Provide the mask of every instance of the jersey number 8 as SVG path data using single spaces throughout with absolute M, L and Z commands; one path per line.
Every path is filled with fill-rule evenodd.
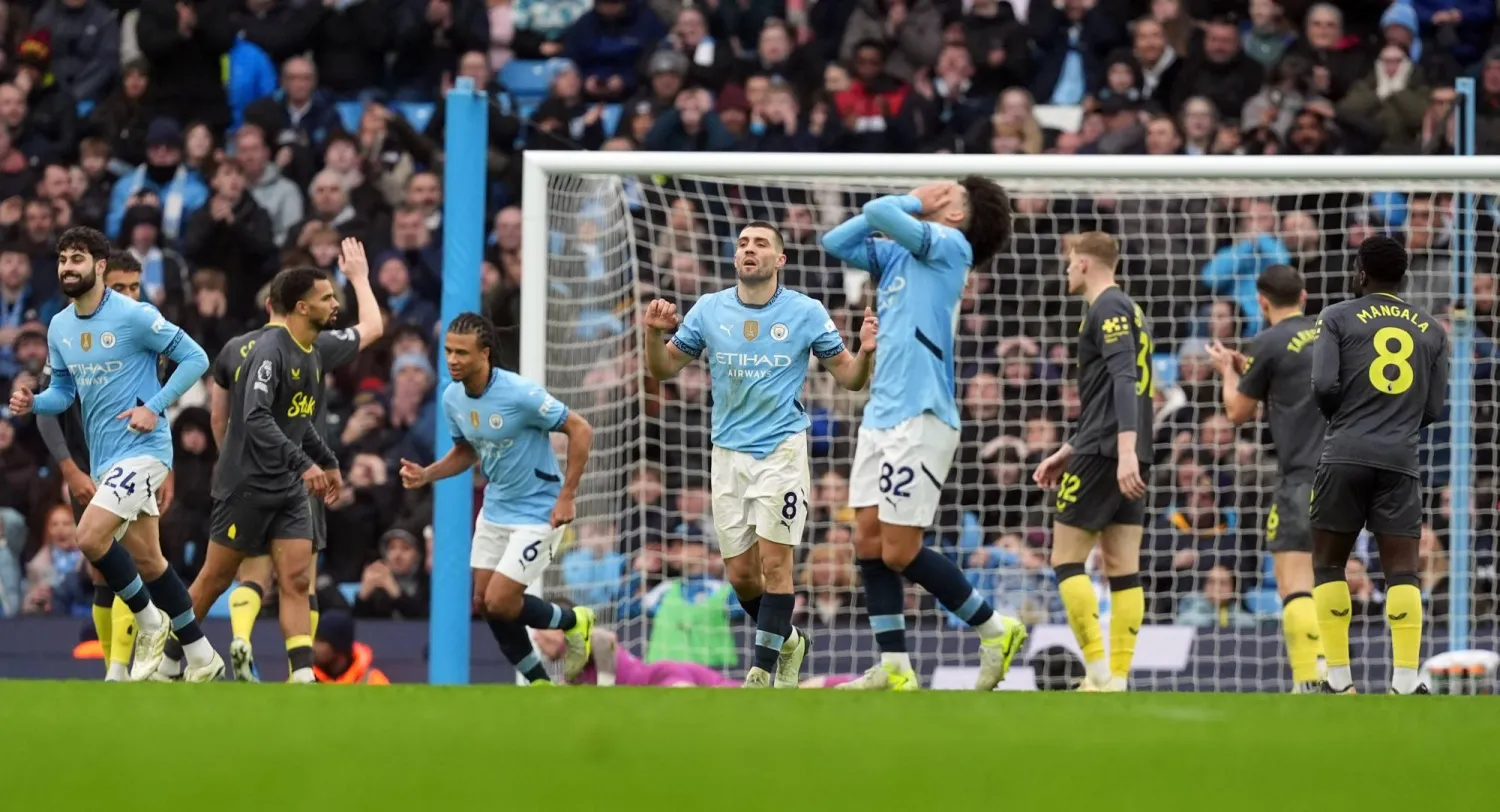
M 1415 377 L 1410 361 L 1415 349 L 1414 339 L 1408 331 L 1398 327 L 1384 327 L 1376 332 L 1373 342 L 1377 356 L 1368 369 L 1369 379 L 1373 387 L 1386 394 L 1397 395 L 1404 393 L 1412 387 Z M 1389 373 L 1393 367 L 1395 374 L 1393 379 Z

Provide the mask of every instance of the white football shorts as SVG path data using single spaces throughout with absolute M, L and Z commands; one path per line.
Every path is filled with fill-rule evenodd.
M 880 522 L 899 526 L 928 528 L 934 520 L 961 434 L 929 412 L 891 428 L 880 429 L 861 426 L 858 432 L 850 479 L 850 505 L 856 509 L 878 505 Z
M 148 456 L 138 456 L 121 460 L 110 466 L 94 477 L 96 492 L 90 503 L 115 515 L 128 523 L 143 515 L 155 517 L 160 515 L 156 496 L 171 469 L 161 460 Z
M 553 559 L 557 548 L 566 531 L 566 527 L 553 528 L 548 524 L 504 525 L 488 522 L 482 516 L 477 519 L 470 557 L 471 568 L 496 572 L 524 585 L 529 586 L 540 578 Z
M 757 460 L 751 454 L 715 446 L 712 451 L 711 468 L 712 506 L 720 553 L 727 560 L 750 550 L 758 538 L 790 546 L 800 545 L 806 520 L 810 484 L 808 439 L 805 431 L 786 438 L 765 458 Z

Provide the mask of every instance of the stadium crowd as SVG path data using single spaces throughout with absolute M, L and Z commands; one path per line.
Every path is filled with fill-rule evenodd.
M 394 470 L 400 457 L 430 462 L 442 365 L 433 355 L 442 268 L 444 94 L 460 76 L 490 91 L 483 306 L 502 331 L 501 364 L 516 369 L 520 312 L 521 149 L 779 152 L 1172 155 L 1452 154 L 1456 77 L 1478 79 L 1478 150 L 1500 154 L 1500 46 L 1495 45 L 1496 4 L 1485 0 L 1249 0 L 592 0 L 36 0 L 0 3 L 0 385 L 35 387 L 46 360 L 46 321 L 61 308 L 52 241 L 68 225 L 95 225 L 144 264 L 144 295 L 214 355 L 231 337 L 263 321 L 261 287 L 288 264 L 335 268 L 341 237 L 366 242 L 387 336 L 330 387 L 328 436 L 344 467 L 345 493 L 329 513 L 324 602 L 369 617 L 423 617 L 432 544 L 430 493 L 401 491 Z M 1252 281 L 1269 263 L 1291 263 L 1307 277 L 1310 313 L 1346 296 L 1353 249 L 1376 229 L 1402 235 L 1413 256 L 1413 297 L 1446 314 L 1456 220 L 1453 195 L 1395 191 L 1245 196 L 1018 195 L 1016 240 L 992 267 L 975 269 L 958 324 L 963 443 L 933 542 L 958 559 L 996 603 L 1033 622 L 1061 616 L 1045 557 L 1051 497 L 1030 484 L 1030 468 L 1063 441 L 1079 405 L 1069 368 L 1071 332 L 1083 312 L 1061 289 L 1066 235 L 1101 228 L 1122 240 L 1126 290 L 1144 306 L 1157 340 L 1156 453 L 1145 556 L 1150 620 L 1224 628 L 1274 622 L 1277 605 L 1261 540 L 1273 468 L 1259 428 L 1230 425 L 1206 348 L 1211 340 L 1237 347 L 1262 325 Z M 562 588 L 620 620 L 646 615 L 718 572 L 707 489 L 709 382 L 699 367 L 661 388 L 642 377 L 631 304 L 662 294 L 686 310 L 699 295 L 733 283 L 729 237 L 754 216 L 782 223 L 789 258 L 783 282 L 821 298 L 852 342 L 868 297 L 866 281 L 825 256 L 817 240 L 863 199 L 806 188 L 642 178 L 627 183 L 631 273 L 609 277 L 607 234 L 622 226 L 582 214 L 554 216 L 553 269 L 574 295 L 608 303 L 604 314 L 565 313 L 564 335 L 615 351 L 561 390 L 599 429 L 604 481 L 557 568 Z M 72 533 L 67 486 L 29 419 L 0 419 L 0 615 L 88 613 L 89 597 Z M 816 515 L 797 575 L 801 618 L 852 624 L 860 611 L 845 479 L 861 400 L 810 381 Z M 1485 207 L 1476 255 L 1475 613 L 1494 616 L 1497 497 L 1495 215 Z M 174 412 L 177 484 L 162 530 L 169 560 L 190 578 L 203 557 L 215 450 L 202 390 Z M 1423 546 L 1423 585 L 1434 623 L 1448 616 L 1448 435 L 1440 423 L 1424 448 L 1431 505 Z M 1380 564 L 1366 544 L 1349 568 L 1357 602 L 1379 617 Z

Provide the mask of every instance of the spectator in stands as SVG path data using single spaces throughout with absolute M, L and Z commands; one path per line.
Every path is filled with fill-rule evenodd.
M 1239 240 L 1219 251 L 1202 270 L 1202 281 L 1209 290 L 1219 295 L 1233 296 L 1245 317 L 1245 336 L 1251 336 L 1259 331 L 1263 320 L 1255 294 L 1255 281 L 1263 270 L 1273 264 L 1287 264 L 1292 260 L 1287 246 L 1277 235 L 1276 211 L 1268 201 L 1250 200 L 1240 221 Z
M 594 101 L 620 101 L 636 93 L 638 81 L 637 65 L 643 55 L 665 36 L 666 30 L 649 6 L 641 0 L 596 0 L 594 8 L 581 16 L 570 26 L 564 36 L 564 54 L 578 66 L 583 77 L 585 94 Z
M 314 648 L 314 674 L 317 682 L 323 684 L 389 685 L 389 680 L 385 674 L 373 665 L 374 654 L 370 647 L 356 641 L 354 620 L 344 611 L 327 612 L 319 623 Z
M 1249 24 L 1243 36 L 1242 47 L 1247 56 L 1259 63 L 1268 70 L 1280 62 L 1288 47 L 1295 41 L 1296 37 L 1288 23 L 1280 0 L 1251 0 L 1249 7 Z
M 647 82 L 633 98 L 627 102 L 627 106 L 634 106 L 645 103 L 650 105 L 654 114 L 658 116 L 674 107 L 678 95 L 685 86 L 690 64 L 688 57 L 674 50 L 664 49 L 649 54 L 641 73 L 647 77 Z
M 440 300 L 441 270 L 442 265 L 441 246 L 434 238 L 428 223 L 428 215 L 423 209 L 413 205 L 404 203 L 398 206 L 391 222 L 389 250 L 376 258 L 382 263 L 387 256 L 396 256 L 402 259 L 408 269 L 412 290 L 425 300 L 434 302 Z
M 183 138 L 180 126 L 171 118 L 157 118 L 150 123 L 146 133 L 147 162 L 119 179 L 114 187 L 105 232 L 115 239 L 120 236 L 121 225 L 126 209 L 148 196 L 155 199 L 164 213 L 162 230 L 168 239 L 175 241 L 182 234 L 188 219 L 208 202 L 209 193 L 201 178 L 182 164 Z
M 834 97 L 836 108 L 846 134 L 844 149 L 853 152 L 904 152 L 915 148 L 915 135 L 899 118 L 910 90 L 910 86 L 886 72 L 886 50 L 878 40 L 866 40 L 853 47 L 853 74 L 846 88 L 836 90 L 834 86 L 827 87 Z
M 1273 134 L 1277 142 L 1284 142 L 1297 114 L 1311 103 L 1323 100 L 1312 93 L 1309 82 L 1312 65 L 1305 57 L 1293 55 L 1284 58 L 1269 68 L 1266 87 L 1247 101 L 1240 115 L 1240 120 L 1246 129 L 1266 128 Z
M 256 125 L 261 131 L 277 167 L 300 187 L 307 185 L 317 168 L 319 159 L 332 135 L 343 130 L 331 99 L 318 89 L 318 71 L 311 60 L 298 56 L 286 60 L 281 67 L 281 89 L 250 104 L 244 113 L 244 122 Z
M 1307 13 L 1303 35 L 1289 52 L 1308 57 L 1314 66 L 1310 87 L 1317 94 L 1334 101 L 1341 100 L 1349 87 L 1368 70 L 1369 59 L 1358 36 L 1346 34 L 1343 13 L 1337 6 L 1325 2 L 1314 5 Z
M 422 567 L 422 548 L 414 535 L 403 529 L 392 529 L 382 534 L 379 544 L 379 559 L 369 564 L 363 571 L 353 609 L 355 617 L 397 619 L 419 619 L 427 617 L 430 603 L 428 577 Z
M 1407 202 L 1405 242 L 1409 257 L 1406 287 L 1404 293 L 1414 304 L 1429 312 L 1437 312 L 1451 297 L 1451 257 L 1449 229 L 1445 219 L 1448 206 L 1439 204 L 1432 194 L 1424 192 L 1411 195 Z M 1451 204 L 1451 198 L 1445 198 L 1446 203 Z
M 390 320 L 396 324 L 406 324 L 415 327 L 425 335 L 431 334 L 438 320 L 438 312 L 435 304 L 422 298 L 411 289 L 408 270 L 404 261 L 399 256 L 390 256 L 383 261 L 377 270 L 377 283 L 385 298 L 385 303 L 390 313 Z
M 146 161 L 145 137 L 150 121 L 149 111 L 144 102 L 149 86 L 148 69 L 144 62 L 138 60 L 124 64 L 122 71 L 122 80 L 91 112 L 87 130 L 106 140 L 115 159 L 133 167 Z M 3 113 L 3 99 L 4 89 L 0 86 L 0 113 Z
M 685 73 L 687 82 L 718 92 L 729 78 L 734 67 L 735 52 L 729 43 L 719 43 L 710 33 L 710 26 L 704 8 L 684 4 L 678 11 L 663 45 L 669 52 L 682 56 L 687 62 Z
M 77 138 L 76 100 L 62 85 L 48 79 L 52 74 L 52 48 L 45 30 L 28 36 L 17 49 L 13 84 L 26 95 L 26 121 L 28 128 L 49 145 L 46 151 L 37 153 L 41 157 L 56 159 L 74 155 Z
M 994 101 L 974 93 L 974 68 L 968 48 L 958 43 L 943 46 L 935 66 L 918 70 L 912 85 L 913 93 L 907 97 L 903 117 L 910 120 L 922 150 L 929 152 L 962 152 L 965 137 L 991 113 Z
M 154 205 L 136 205 L 127 210 L 121 226 L 124 249 L 142 264 L 142 298 L 169 312 L 177 311 L 188 289 L 189 266 L 185 258 L 162 239 L 160 226 L 161 212 Z
M 1006 88 L 1023 85 L 1029 81 L 1031 69 L 1030 45 L 1025 27 L 1017 20 L 1014 6 L 1004 0 L 975 0 L 963 20 L 964 43 L 969 50 L 972 63 L 976 68 L 973 80 L 973 93 L 993 98 Z
M 518 199 L 520 184 L 520 163 L 516 155 L 516 142 L 520 132 L 520 121 L 497 104 L 489 104 L 487 108 L 487 156 L 486 169 L 488 178 L 503 190 L 505 200 Z M 440 100 L 420 139 L 420 149 L 414 153 L 430 168 L 440 168 L 446 136 L 446 104 Z M 470 78 L 478 89 L 487 89 L 495 98 L 502 92 L 494 77 L 487 55 L 481 51 L 470 51 L 460 56 L 456 76 Z M 452 87 L 450 81 L 444 84 L 443 95 Z
M 549 76 L 549 95 L 533 113 L 528 137 L 539 139 L 537 143 L 544 148 L 561 149 L 597 149 L 606 137 L 603 126 L 603 108 L 601 102 L 591 102 L 584 97 L 582 79 L 576 65 L 570 60 L 558 57 L 548 61 L 546 66 Z
M 1437 47 L 1450 52 L 1461 68 L 1468 69 L 1478 61 L 1491 41 L 1496 14 L 1496 5 L 1486 0 L 1412 0 L 1411 4 L 1420 20 L 1422 36 Z
M 1358 117 L 1370 120 L 1382 130 L 1381 152 L 1395 154 L 1412 154 L 1416 150 L 1429 94 L 1423 74 L 1401 48 L 1388 44 L 1381 51 L 1374 70 L 1353 84 L 1336 109 L 1342 118 Z
M 47 511 L 41 546 L 25 564 L 25 595 L 23 601 L 23 612 L 31 614 L 56 614 L 67 615 L 86 611 L 91 604 L 92 589 L 83 565 L 84 557 L 77 545 L 71 506 L 59 504 Z
M 235 33 L 228 14 L 228 0 L 202 0 L 193 4 L 175 3 L 170 0 L 143 0 L 136 33 L 143 54 L 149 63 L 150 79 L 148 100 L 154 114 L 182 121 L 198 118 L 208 122 L 214 131 L 223 131 L 230 122 L 227 95 L 223 85 L 221 61 L 235 42 Z
M 855 587 L 858 581 L 854 561 L 855 557 L 851 529 L 846 525 L 836 525 L 827 531 L 826 537 L 809 548 L 805 562 L 798 568 L 796 580 L 797 604 L 794 615 L 795 620 L 806 623 L 815 621 L 825 627 L 841 624 L 848 625 L 855 621 L 856 599 L 863 592 Z
M 565 52 L 564 36 L 568 28 L 589 12 L 590 4 L 587 0 L 515 0 L 513 15 L 515 31 L 512 47 L 517 57 L 525 59 L 542 59 L 560 56 Z
M 391 71 L 393 77 L 395 98 L 402 101 L 418 101 L 436 98 L 445 75 L 453 75 L 460 55 L 470 51 L 483 51 L 488 48 L 490 38 L 488 13 L 482 0 L 398 0 L 395 6 L 394 32 L 395 58 Z
M 659 116 L 645 139 L 645 148 L 658 151 L 716 151 L 730 149 L 735 143 L 713 109 L 711 96 L 702 88 L 684 89 L 678 94 L 674 108 Z
M 1141 98 L 1154 107 L 1168 112 L 1174 96 L 1174 88 L 1183 66 L 1182 56 L 1168 43 L 1163 25 L 1154 18 L 1146 17 L 1136 21 L 1133 25 L 1131 54 L 1141 72 Z
M 735 62 L 733 76 L 737 82 L 744 84 L 753 76 L 761 76 L 786 83 L 794 89 L 800 102 L 807 104 L 823 85 L 822 65 L 811 46 L 797 45 L 790 27 L 783 21 L 774 18 L 767 20 L 759 35 L 758 46 L 752 54 Z
M 1196 477 L 1171 507 L 1157 516 L 1152 526 L 1148 527 L 1143 554 L 1147 569 L 1143 568 L 1142 574 L 1147 582 L 1151 603 L 1147 614 L 1162 616 L 1172 616 L 1175 597 L 1191 593 L 1199 564 L 1205 565 L 1215 556 L 1233 552 L 1227 525 L 1220 514 L 1214 480 L 1207 474 Z M 1235 561 L 1231 569 L 1240 566 Z
M 213 195 L 206 206 L 198 209 L 189 217 L 183 236 L 184 256 L 200 266 L 214 266 L 225 272 L 228 281 L 229 315 L 244 322 L 255 321 L 264 311 L 263 303 L 255 293 L 275 275 L 277 255 L 271 218 L 248 192 L 244 167 L 237 158 L 228 158 L 218 164 L 213 177 Z
M 45 302 L 35 295 L 31 281 L 32 270 L 28 257 L 14 244 L 0 245 L 0 378 L 8 382 L 18 372 L 13 347 L 27 324 L 44 319 Z
M 1037 69 L 1029 87 L 1035 98 L 1056 105 L 1073 105 L 1081 103 L 1089 90 L 1101 86 L 1104 76 L 1104 60 L 1111 51 L 1125 44 L 1126 36 L 1122 22 L 1111 17 L 1102 7 L 1083 0 L 1065 0 L 1060 8 L 1044 3 L 1032 3 L 1028 26 L 1038 51 Z
M 793 89 L 784 83 L 774 82 L 761 109 L 761 127 L 752 127 L 751 134 L 742 145 L 743 150 L 766 152 L 808 152 L 825 151 L 833 142 L 832 136 L 836 130 L 830 125 L 826 109 L 816 107 L 807 113 L 802 112 Z
M 0 619 L 17 615 L 22 611 L 22 583 L 18 557 L 20 544 L 12 545 L 8 539 L 8 535 L 13 527 L 25 528 L 24 519 L 17 514 L 15 521 L 6 520 L 0 521 Z
M 1177 619 L 1178 623 L 1203 629 L 1222 630 L 1253 629 L 1258 623 L 1257 618 L 1247 610 L 1237 589 L 1236 578 L 1231 568 L 1222 564 L 1215 564 L 1202 575 L 1200 589 L 1184 597 L 1179 608 Z
M 62 90 L 77 101 L 101 101 L 117 77 L 120 67 L 120 29 L 116 12 L 101 0 L 46 0 L 32 21 L 34 29 L 48 34 L 48 44 L 54 55 L 51 61 L 51 69 Z
M 271 160 L 271 154 L 265 133 L 258 125 L 246 123 L 236 132 L 234 155 L 244 173 L 251 197 L 269 217 L 273 242 L 277 245 L 283 244 L 292 227 L 304 220 L 303 193 L 294 182 L 282 176 L 280 167 Z
M 626 575 L 627 557 L 614 549 L 618 539 L 617 529 L 611 522 L 591 521 L 577 525 L 576 543 L 562 555 L 560 564 L 563 582 L 573 600 L 580 605 L 593 606 L 605 606 L 615 599 L 622 579 Z
M 1220 116 L 1239 116 L 1247 101 L 1261 89 L 1265 69 L 1241 52 L 1239 30 L 1232 19 L 1218 18 L 1205 24 L 1201 52 L 1191 56 L 1185 64 L 1180 78 L 1174 85 L 1173 107 L 1180 107 L 1189 97 L 1202 96 L 1213 102 Z

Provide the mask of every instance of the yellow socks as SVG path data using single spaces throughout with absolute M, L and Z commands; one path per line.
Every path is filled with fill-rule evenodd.
M 1288 594 L 1283 601 L 1282 624 L 1288 659 L 1291 667 L 1293 680 L 1297 684 L 1317 681 L 1317 659 L 1323 655 L 1322 637 L 1320 628 L 1318 608 L 1311 594 L 1306 592 Z
M 1392 574 L 1388 576 L 1389 587 L 1386 598 L 1386 612 L 1392 643 L 1392 657 L 1393 665 L 1392 688 L 1395 692 L 1404 694 L 1413 692 L 1420 684 L 1419 669 L 1421 653 L 1423 611 L 1421 594 L 1414 574 Z
M 316 681 L 313 671 L 314 660 L 312 645 L 312 637 L 308 635 L 297 635 L 287 639 L 286 644 L 289 659 L 290 673 L 289 682 L 298 683 L 311 683 Z
M 91 615 L 97 638 L 107 666 L 112 652 L 112 607 L 116 597 L 112 590 L 106 585 L 95 585 Z
M 1351 598 L 1343 567 L 1321 567 L 1315 569 L 1315 587 L 1313 593 L 1318 624 L 1328 667 L 1327 681 L 1333 690 L 1343 690 L 1352 683 L 1352 674 L 1350 670 L 1349 631 L 1352 609 Z
M 111 645 L 107 657 L 110 662 L 128 666 L 130 662 L 137 630 L 134 615 L 121 599 L 116 597 L 111 608 Z
M 1109 654 L 1110 673 L 1113 678 L 1128 679 L 1139 632 L 1144 620 L 1144 595 L 1138 572 L 1125 575 L 1111 577 L 1109 581 L 1111 592 L 1111 622 Z M 1094 626 L 1097 633 L 1097 618 Z
M 261 587 L 254 583 L 243 583 L 230 593 L 229 600 L 231 625 L 233 637 L 249 641 L 256 620 L 262 609 L 263 593 Z
M 1100 687 L 1108 681 L 1109 674 L 1105 662 L 1104 641 L 1100 626 L 1098 600 L 1083 564 L 1065 564 L 1054 567 L 1059 591 L 1065 610 L 1068 622 L 1083 653 L 1090 680 Z

